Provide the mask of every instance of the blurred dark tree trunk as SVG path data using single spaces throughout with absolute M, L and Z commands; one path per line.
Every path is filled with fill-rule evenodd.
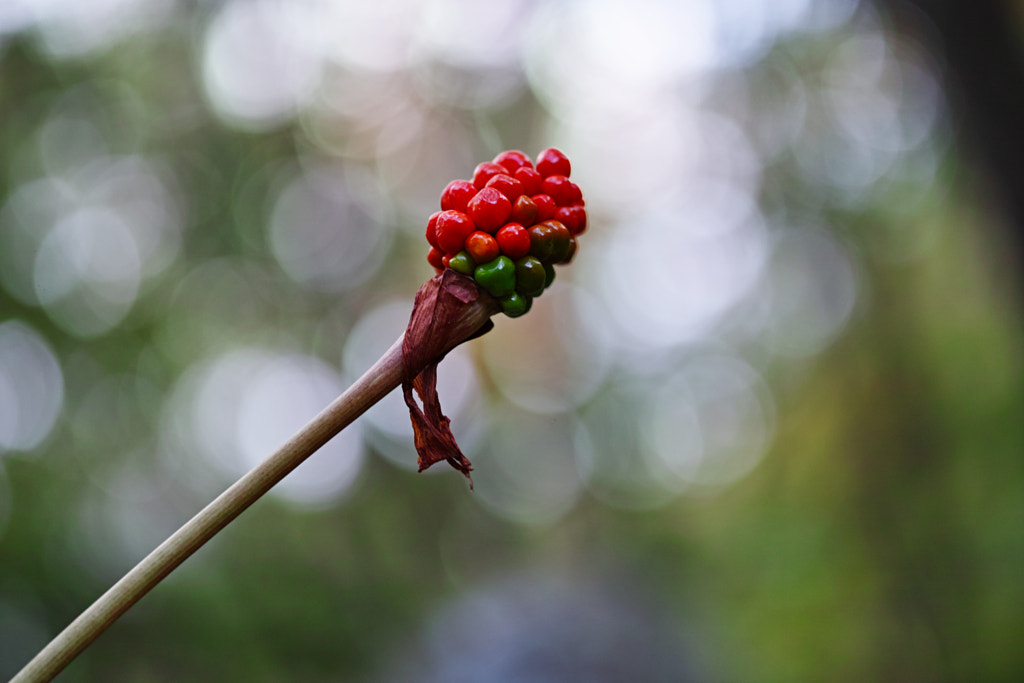
M 961 0 L 879 0 L 879 5 L 888 12 L 898 30 L 917 36 L 945 64 L 948 93 L 960 143 L 967 153 L 967 159 L 983 165 L 996 201 L 1006 217 L 1012 257 L 1018 270 L 1024 262 L 1024 46 L 1021 39 L 1024 9 L 1011 0 L 983 0 L 972 2 Z

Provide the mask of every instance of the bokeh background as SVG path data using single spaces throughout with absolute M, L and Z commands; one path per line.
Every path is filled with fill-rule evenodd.
M 1024 15 L 1017 3 L 872 3 L 865 0 L 420 0 L 97 0 L 6 0 L 0 4 L 0 677 L 8 677 L 115 580 L 360 375 L 404 329 L 415 291 L 431 274 L 422 231 L 444 185 L 505 148 L 568 152 L 592 218 L 577 258 L 524 319 L 499 318 L 492 334 L 459 348 L 441 365 L 441 401 L 475 470 L 475 492 L 452 470 L 416 474 L 407 410 L 396 394 L 372 409 L 161 584 L 65 671 L 60 681 L 1006 681 L 1024 676 L 1024 328 L 1019 311 L 1024 210 L 1021 55 Z

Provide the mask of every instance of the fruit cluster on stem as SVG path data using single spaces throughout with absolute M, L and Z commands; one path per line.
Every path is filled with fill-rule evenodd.
M 577 251 L 577 237 L 587 228 L 587 213 L 580 188 L 569 179 L 571 168 L 569 160 L 561 151 L 550 147 L 540 153 L 535 164 L 525 153 L 515 150 L 503 151 L 492 161 L 478 164 L 470 180 L 452 180 L 441 194 L 439 211 L 430 216 L 425 236 L 431 248 L 426 259 L 439 273 L 448 268 L 473 278 L 486 291 L 500 301 L 505 314 L 516 318 L 529 310 L 534 297 L 539 296 L 555 277 L 554 265 L 569 263 Z

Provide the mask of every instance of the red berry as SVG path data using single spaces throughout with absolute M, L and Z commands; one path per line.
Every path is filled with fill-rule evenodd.
M 531 198 L 525 195 L 521 195 L 513 204 L 510 220 L 527 227 L 534 224 L 538 219 L 538 208 Z
M 465 212 L 468 203 L 477 192 L 477 188 L 470 182 L 466 180 L 453 180 L 447 186 L 441 195 L 440 204 L 442 210 L 454 210 Z
M 500 249 L 501 253 L 513 260 L 517 260 L 527 255 L 530 249 L 530 237 L 528 232 L 524 226 L 514 222 L 507 224 L 497 231 L 495 237 Z
M 436 248 L 431 248 L 428 253 L 427 258 L 429 264 L 439 271 L 446 267 L 442 260 L 444 255 Z
M 440 250 L 448 254 L 455 254 L 462 250 L 465 239 L 477 228 L 469 216 L 459 211 L 448 210 L 441 213 L 437 220 L 435 232 Z
M 435 248 L 439 248 L 436 237 L 436 226 L 437 220 L 441 213 L 440 211 L 432 214 L 428 220 L 426 231 L 426 238 L 431 247 Z
M 492 187 L 484 187 L 470 202 L 468 208 L 469 215 L 478 229 L 492 233 L 505 223 L 511 214 L 512 206 L 508 198 Z
M 564 153 L 557 149 L 553 148 L 549 148 L 542 151 L 537 157 L 536 168 L 542 176 L 559 175 L 570 176 L 571 166 L 569 160 Z
M 554 200 L 548 195 L 544 194 L 538 194 L 531 197 L 538 209 L 537 221 L 542 221 L 550 219 L 554 217 L 557 207 Z
M 475 167 L 473 178 L 473 184 L 478 190 L 483 189 L 489 180 L 496 175 L 501 175 L 509 173 L 504 167 L 492 162 L 482 162 Z
M 503 151 L 491 161 L 477 165 L 471 180 L 453 180 L 445 187 L 440 199 L 441 210 L 431 215 L 427 223 L 426 238 L 431 247 L 426 259 L 439 273 L 448 268 L 471 274 L 482 284 L 481 272 L 495 264 L 530 262 L 542 266 L 545 288 L 555 276 L 554 264 L 570 262 L 577 249 L 577 236 L 587 229 L 588 216 L 580 188 L 569 179 L 571 168 L 568 158 L 560 150 L 549 148 L 540 153 L 535 166 L 527 155 L 517 150 Z M 529 300 L 534 290 L 539 294 L 541 286 L 521 290 L 513 275 L 516 286 L 513 295 Z
M 576 204 L 583 205 L 585 204 L 580 187 L 576 184 L 570 181 L 568 185 L 566 198 L 569 202 L 565 205 L 572 205 Z
M 501 153 L 494 158 L 493 162 L 504 167 L 509 174 L 513 173 L 518 169 L 522 167 L 527 167 L 532 169 L 533 165 L 528 155 L 518 150 L 510 150 Z
M 551 175 L 544 179 L 542 185 L 542 192 L 551 196 L 555 201 L 558 206 L 568 206 L 582 201 L 582 195 L 578 186 L 571 182 L 567 176 L 561 175 Z
M 530 195 L 539 194 L 543 178 L 540 173 L 531 167 L 522 167 L 514 171 L 513 176 L 522 183 L 524 190 L 524 194 Z
M 521 182 L 508 175 L 503 174 L 492 177 L 487 183 L 485 187 L 492 187 L 500 192 L 508 198 L 511 202 L 515 202 L 517 198 L 523 195 L 523 186 Z
M 499 244 L 493 235 L 481 231 L 476 231 L 469 235 L 465 242 L 465 249 L 477 264 L 487 263 L 497 258 L 500 254 Z
M 577 235 L 585 231 L 587 226 L 587 214 L 584 206 L 580 204 L 576 204 L 569 206 L 559 207 L 556 211 L 554 218 L 564 224 L 573 235 Z

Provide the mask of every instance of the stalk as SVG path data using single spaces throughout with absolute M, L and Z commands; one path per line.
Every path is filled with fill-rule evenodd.
M 363 413 L 402 383 L 408 368 L 403 368 L 403 334 L 381 358 L 348 389 L 295 434 L 275 452 L 247 473 L 191 519 L 141 561 L 63 630 L 12 679 L 10 683 L 43 683 L 51 680 L 134 604 L 195 552 L 299 465 Z M 478 331 L 496 309 L 493 301 L 482 300 L 467 306 L 452 325 L 446 326 L 438 357 L 446 353 Z M 412 374 L 418 373 L 423 367 L 415 367 Z

